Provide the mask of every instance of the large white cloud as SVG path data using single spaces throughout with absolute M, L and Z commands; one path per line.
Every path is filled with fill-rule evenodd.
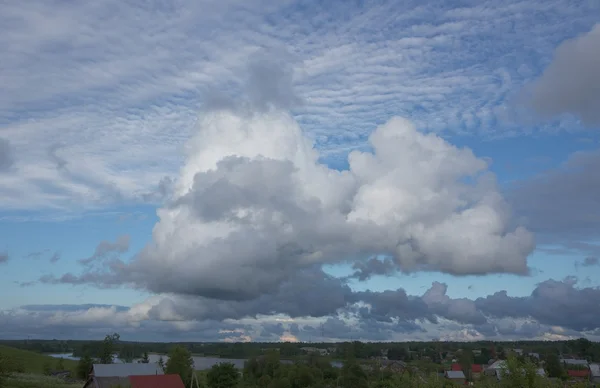
M 200 119 L 198 132 L 188 143 L 186 160 L 172 198 L 158 213 L 160 220 L 153 230 L 153 241 L 130 264 L 112 268 L 124 279 L 158 292 L 171 292 L 227 299 L 252 298 L 271 291 L 298 270 L 317 264 L 359 260 L 373 254 L 391 255 L 402 270 L 436 270 L 457 274 L 480 274 L 492 272 L 526 273 L 527 257 L 534 247 L 533 235 L 521 226 L 511 230 L 510 211 L 498 191 L 485 161 L 474 156 L 470 150 L 455 147 L 436 135 L 420 133 L 407 119 L 394 118 L 376 129 L 369 138 L 373 152 L 352 152 L 349 156 L 349 170 L 340 172 L 318 163 L 319 155 L 294 119 L 285 112 L 272 109 L 259 113 L 225 110 L 209 112 Z

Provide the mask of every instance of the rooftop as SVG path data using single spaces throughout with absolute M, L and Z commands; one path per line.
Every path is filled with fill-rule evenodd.
M 560 361 L 565 364 L 576 365 L 583 365 L 587 366 L 588 365 L 588 361 L 587 360 L 573 359 L 561 359 Z
M 588 376 L 590 371 L 588 370 L 568 370 L 567 373 L 569 377 L 586 377 Z
M 465 379 L 465 376 L 463 372 L 461 371 L 446 371 L 446 376 L 450 379 Z
M 132 388 L 185 388 L 184 384 L 179 375 L 173 374 L 167 375 L 154 375 L 132 376 L 129 377 L 129 381 Z
M 93 374 L 97 377 L 127 377 L 133 375 L 163 375 L 164 373 L 157 363 L 115 363 L 113 364 L 93 364 Z

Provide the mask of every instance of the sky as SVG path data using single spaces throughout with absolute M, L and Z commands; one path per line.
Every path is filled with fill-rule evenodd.
M 600 341 L 600 4 L 596 0 L 496 1 L 329 1 L 203 0 L 70 2 L 33 0 L 0 4 L 0 291 L 0 337 L 7 339 L 100 339 L 116 330 L 127 341 L 376 341 L 564 339 L 584 337 Z

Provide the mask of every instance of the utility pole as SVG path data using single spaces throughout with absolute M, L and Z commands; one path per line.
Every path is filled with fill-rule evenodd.
M 200 388 L 199 386 L 199 382 L 195 372 L 193 368 L 192 369 L 191 371 L 192 375 L 190 382 L 190 388 L 194 388 L 194 382 L 196 383 L 195 386 L 196 388 Z

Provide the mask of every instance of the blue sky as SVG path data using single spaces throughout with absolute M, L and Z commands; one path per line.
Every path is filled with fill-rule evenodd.
M 600 326 L 554 304 L 581 298 L 580 308 L 594 308 L 600 289 L 600 181 L 596 172 L 600 165 L 600 28 L 596 1 L 393 2 L 241 1 L 180 1 L 157 6 L 138 1 L 91 2 L 35 1 L 0 6 L 0 48 L 5 54 L 0 95 L 0 293 L 0 314 L 6 317 L 8 338 L 69 336 L 92 339 L 116 328 L 131 339 L 268 340 L 314 338 L 310 327 L 343 325 L 347 332 L 326 335 L 324 340 L 367 339 L 589 338 L 600 339 Z M 313 306 L 323 292 L 329 298 L 319 310 Z M 417 314 L 413 304 L 426 306 Z

